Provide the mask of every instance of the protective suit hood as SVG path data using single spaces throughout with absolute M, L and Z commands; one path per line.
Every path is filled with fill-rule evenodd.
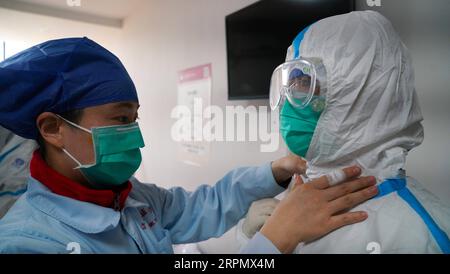
M 360 165 L 364 170 L 363 174 L 376 176 L 379 181 L 395 176 L 400 168 L 404 168 L 407 153 L 423 141 L 424 135 L 421 123 L 423 119 L 414 86 L 414 75 L 410 55 L 389 21 L 377 12 L 369 11 L 361 11 L 327 18 L 312 25 L 304 34 L 300 47 L 301 57 L 320 57 L 326 67 L 328 91 L 326 97 L 327 106 L 321 116 L 306 156 L 309 167 L 307 175 L 312 178 L 325 174 L 330 170 L 354 164 Z M 292 59 L 292 46 L 288 51 L 288 59 Z

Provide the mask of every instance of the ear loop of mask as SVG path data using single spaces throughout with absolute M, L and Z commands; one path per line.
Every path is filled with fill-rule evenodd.
M 90 134 L 92 134 L 92 131 L 85 128 L 77 124 L 72 122 L 57 114 L 55 115 L 60 118 L 66 122 L 73 126 Z
M 77 128 L 90 134 L 92 134 L 92 131 L 87 129 L 72 122 L 66 119 L 61 116 L 56 114 L 56 116 L 60 118 L 69 124 Z M 78 166 L 74 168 L 75 170 L 78 169 L 82 168 L 84 165 L 79 161 L 64 148 L 62 148 L 62 151 L 78 165 Z
M 78 166 L 74 168 L 75 170 L 80 169 L 83 165 L 73 156 L 65 149 L 64 148 L 62 149 L 65 154 L 75 162 Z

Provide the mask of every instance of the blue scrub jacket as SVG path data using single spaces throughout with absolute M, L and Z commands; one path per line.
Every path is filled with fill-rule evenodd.
M 240 168 L 230 172 L 214 186 L 202 185 L 193 193 L 178 187 L 167 190 L 152 184 L 142 184 L 136 178 L 131 179 L 133 187 L 123 209 L 119 212 L 90 203 L 83 202 L 54 194 L 42 184 L 33 178 L 29 179 L 27 190 L 0 222 L 0 253 L 72 253 L 74 246 L 80 254 L 101 253 L 173 253 L 172 245 L 177 244 L 197 242 L 220 236 L 237 223 L 245 215 L 252 201 L 275 196 L 285 190 L 274 181 L 270 163 L 259 167 Z M 279 253 L 274 245 L 259 232 L 243 251 L 245 253 Z

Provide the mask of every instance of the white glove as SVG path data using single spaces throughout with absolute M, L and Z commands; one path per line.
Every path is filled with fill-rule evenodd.
M 271 198 L 267 199 L 263 199 L 258 201 L 253 202 L 242 225 L 242 232 L 250 239 L 261 229 L 265 222 L 271 215 L 280 201 L 276 199 Z

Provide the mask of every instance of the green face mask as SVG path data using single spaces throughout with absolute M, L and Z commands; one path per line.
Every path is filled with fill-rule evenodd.
M 62 150 L 79 165 L 75 169 L 79 169 L 89 182 L 95 185 L 100 184 L 104 186 L 116 186 L 127 182 L 140 166 L 142 159 L 140 149 L 145 146 L 141 132 L 138 123 L 134 123 L 127 125 L 100 127 L 96 127 L 89 130 L 82 127 L 59 116 L 68 123 L 82 130 L 92 134 L 95 157 L 95 164 L 83 165 L 65 149 Z
M 280 112 L 280 132 L 286 144 L 292 153 L 302 157 L 305 157 L 308 150 L 315 130 L 319 119 L 323 110 L 316 111 L 317 107 L 311 104 L 307 106 L 303 109 L 295 108 L 286 100 Z

